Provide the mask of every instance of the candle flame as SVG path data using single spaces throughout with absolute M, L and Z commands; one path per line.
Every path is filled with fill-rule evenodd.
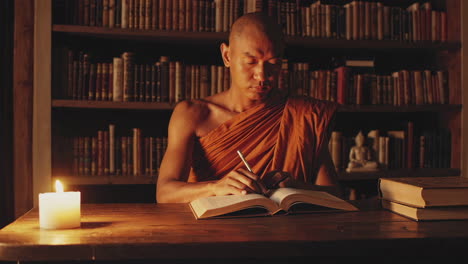
M 56 192 L 63 192 L 63 187 L 62 183 L 58 180 L 57 179 L 55 184 Z

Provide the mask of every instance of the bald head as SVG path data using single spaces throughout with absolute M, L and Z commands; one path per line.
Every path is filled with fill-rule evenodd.
M 229 42 L 232 43 L 241 38 L 247 33 L 246 28 L 250 32 L 254 31 L 256 33 L 262 35 L 268 39 L 273 43 L 279 48 L 282 49 L 284 45 L 284 41 L 283 37 L 282 28 L 272 18 L 265 14 L 258 12 L 246 14 L 240 17 L 233 23 L 229 37 Z

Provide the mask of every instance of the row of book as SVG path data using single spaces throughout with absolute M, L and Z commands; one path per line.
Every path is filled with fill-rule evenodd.
M 135 64 L 135 54 L 130 52 L 124 52 L 121 57 L 115 57 L 112 62 L 93 62 L 89 53 L 79 52 L 78 58 L 74 60 L 74 55 L 71 50 L 68 57 L 67 82 L 65 89 L 62 94 L 66 98 L 78 100 L 115 101 L 158 102 L 167 102 L 172 103 L 187 99 L 202 98 L 220 92 L 229 87 L 230 81 L 229 69 L 223 66 L 211 65 L 188 65 L 178 61 L 170 61 L 168 56 L 161 56 L 159 60 L 153 64 Z
M 166 30 L 189 31 L 200 32 L 204 31 L 215 32 L 225 32 L 229 30 L 230 26 L 236 18 L 245 13 L 261 10 L 261 6 L 255 6 L 262 1 L 252 0 L 55 0 L 54 10 L 57 10 L 54 15 L 54 23 L 58 23 L 101 27 L 148 30 Z
M 136 64 L 135 59 L 135 54 L 131 52 L 125 52 L 119 57 L 113 58 L 112 62 L 98 61 L 93 60 L 90 54 L 82 51 L 78 52 L 69 51 L 67 62 L 67 82 L 64 86 L 62 93 L 63 98 L 78 100 L 116 101 L 163 102 L 175 103 L 187 99 L 203 98 L 225 90 L 230 86 L 230 74 L 228 68 L 216 65 L 193 65 L 185 64 L 179 61 L 172 61 L 166 56 L 161 56 L 159 60 L 151 64 Z M 447 75 L 445 71 L 417 70 L 403 70 L 394 72 L 390 75 L 363 73 L 355 67 L 342 66 L 331 70 L 309 70 L 309 63 L 291 63 L 283 59 L 281 74 L 278 83 L 279 89 L 287 90 L 290 94 L 299 94 L 350 105 L 384 104 L 391 105 L 397 105 L 447 104 L 449 100 Z M 367 69 L 372 72 L 373 68 Z
M 397 106 L 406 105 L 445 104 L 449 104 L 449 98 L 448 75 L 446 71 L 425 69 L 421 70 L 398 70 L 388 75 L 368 73 L 356 73 L 352 67 L 341 66 L 335 69 L 336 77 L 336 87 L 331 87 L 332 90 L 336 90 L 336 94 L 337 102 L 343 104 L 370 105 L 393 105 Z M 323 73 L 317 73 L 319 82 L 322 78 Z
M 140 128 L 132 128 L 132 136 L 115 136 L 115 125 L 110 124 L 108 130 L 99 130 L 95 136 L 80 136 L 71 138 L 73 145 L 73 164 L 72 171 L 74 175 L 91 176 L 103 176 L 107 175 L 120 176 L 136 176 L 153 177 L 157 176 L 163 155 L 167 146 L 167 137 L 159 137 L 143 136 Z
M 377 162 L 379 169 L 386 169 L 419 168 L 451 168 L 451 131 L 439 129 L 441 130 L 427 130 L 423 131 L 418 135 L 414 135 L 414 131 L 402 130 L 394 130 L 388 131 L 372 130 L 368 132 L 365 145 L 371 152 L 371 156 L 370 160 Z M 348 166 L 351 148 L 356 145 L 354 136 L 347 136 L 339 131 L 333 131 L 329 144 L 329 150 L 336 168 L 339 171 L 344 171 Z
M 366 39 L 385 40 L 428 41 L 447 41 L 446 20 L 446 12 L 433 10 L 431 2 L 420 3 L 416 2 L 407 7 L 386 6 L 382 2 L 364 1 L 353 1 L 342 5 L 336 4 L 324 4 L 319 1 L 312 2 L 306 1 L 278 0 L 56 0 L 54 10 L 54 23 L 59 23 L 101 27 L 138 29 L 143 30 L 162 30 L 227 32 L 235 19 L 241 15 L 250 12 L 264 12 L 273 17 L 283 28 L 285 34 L 295 36 L 306 36 L 318 38 L 336 38 L 352 40 Z
M 281 76 L 279 80 L 279 87 L 286 90 L 291 94 L 296 94 L 308 96 L 323 100 L 331 101 L 346 105 L 393 105 L 397 106 L 406 105 L 449 104 L 449 93 L 447 72 L 440 70 L 399 70 L 387 75 L 383 74 L 365 73 L 364 72 L 374 72 L 374 68 L 368 68 L 363 71 L 363 67 L 355 67 L 341 66 L 331 70 L 309 70 L 309 63 L 289 63 L 285 61 L 282 68 Z

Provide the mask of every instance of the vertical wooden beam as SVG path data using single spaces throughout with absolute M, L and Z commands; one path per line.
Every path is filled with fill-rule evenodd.
M 461 93 L 463 108 L 462 107 L 461 143 L 462 147 L 461 160 L 461 164 L 462 176 L 468 177 L 468 136 L 466 132 L 468 128 L 468 83 L 466 80 L 465 76 L 468 76 L 468 10 L 468 2 L 460 0 L 461 4 L 460 12 L 461 20 L 461 41 L 462 45 L 461 54 Z
M 38 194 L 42 192 L 49 192 L 51 189 L 51 66 L 52 56 L 51 45 L 52 5 L 51 0 L 35 0 L 34 57 L 34 82 L 33 127 L 33 144 L 32 149 L 33 157 L 33 197 L 34 205 L 38 206 Z
M 13 155 L 14 161 L 14 188 L 15 210 L 15 217 L 18 217 L 32 208 L 33 204 L 32 192 L 33 188 L 32 171 L 32 124 L 33 102 L 33 55 L 34 33 L 34 0 L 15 0 L 14 22 L 14 49 L 13 72 L 13 97 L 14 119 L 13 125 L 14 131 L 14 151 Z
M 13 115 L 13 90 L 12 86 L 13 76 L 12 66 L 13 62 L 13 29 L 14 25 L 13 20 L 13 16 L 14 4 L 13 0 L 0 1 L 0 40 L 0 75 L 0 154 L 0 228 L 13 221 L 14 217 L 13 180 Z

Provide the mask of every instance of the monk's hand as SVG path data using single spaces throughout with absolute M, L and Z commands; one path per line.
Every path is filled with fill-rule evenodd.
M 258 193 L 262 193 L 262 191 L 258 185 L 259 176 L 244 169 L 240 168 L 240 169 L 230 172 L 224 177 L 213 184 L 213 191 L 216 196 L 224 195 L 237 194 Z

